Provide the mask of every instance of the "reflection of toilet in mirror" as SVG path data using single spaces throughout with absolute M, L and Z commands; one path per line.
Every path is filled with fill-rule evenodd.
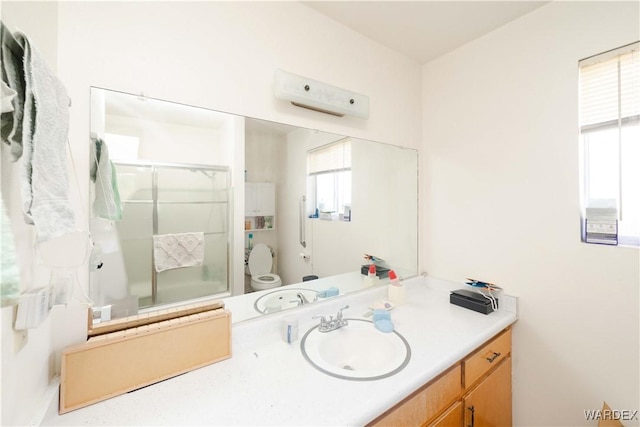
M 255 291 L 270 289 L 278 287 L 282 285 L 281 278 L 276 274 L 271 273 L 273 265 L 273 255 L 270 247 L 264 244 L 260 243 L 255 245 L 249 254 L 248 261 L 248 269 L 251 276 L 251 288 Z

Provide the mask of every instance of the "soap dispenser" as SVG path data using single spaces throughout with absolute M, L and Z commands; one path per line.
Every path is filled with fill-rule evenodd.
M 401 283 L 396 274 L 394 270 L 390 270 L 388 274 L 390 281 L 388 289 L 388 299 L 392 304 L 399 305 L 404 303 L 406 298 L 405 293 L 405 286 Z
M 365 286 L 369 287 L 374 285 L 377 281 L 378 278 L 376 274 L 376 269 L 375 264 L 370 264 L 367 276 L 365 278 Z

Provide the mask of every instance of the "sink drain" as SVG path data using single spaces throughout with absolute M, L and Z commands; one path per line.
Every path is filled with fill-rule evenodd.
M 349 365 L 345 365 L 341 368 L 345 370 L 354 371 L 355 369 Z

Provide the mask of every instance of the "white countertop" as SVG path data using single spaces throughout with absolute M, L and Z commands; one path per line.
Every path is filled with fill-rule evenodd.
M 405 281 L 407 301 L 390 312 L 396 330 L 409 341 L 412 353 L 410 363 L 396 375 L 376 381 L 354 381 L 335 378 L 322 373 L 305 361 L 299 347 L 300 341 L 290 345 L 280 339 L 280 326 L 283 317 L 293 315 L 299 319 L 300 337 L 318 322 L 312 316 L 318 314 L 332 314 L 345 305 L 351 306 L 345 312 L 345 318 L 361 318 L 370 304 L 386 297 L 386 286 L 376 287 L 284 312 L 261 317 L 233 325 L 232 338 L 233 345 L 231 358 L 144 388 L 59 416 L 54 408 L 47 413 L 41 425 L 240 425 L 244 426 L 287 425 L 303 426 L 310 425 L 364 425 L 442 372 L 517 319 L 515 298 L 505 296 L 501 301 L 501 309 L 487 316 L 449 304 L 449 291 L 465 286 L 431 278 L 417 277 Z

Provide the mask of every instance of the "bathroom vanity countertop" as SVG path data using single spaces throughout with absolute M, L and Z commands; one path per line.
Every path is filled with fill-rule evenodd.
M 503 297 L 500 310 L 484 315 L 449 304 L 449 291 L 465 286 L 432 278 L 417 277 L 405 281 L 407 302 L 390 311 L 395 328 L 410 342 L 412 354 L 409 364 L 396 375 L 376 381 L 355 381 L 338 379 L 322 373 L 305 361 L 300 350 L 300 340 L 290 345 L 280 339 L 280 327 L 283 317 L 293 315 L 299 319 L 299 338 L 318 322 L 312 316 L 318 314 L 335 314 L 339 308 L 349 305 L 345 312 L 345 318 L 362 318 L 369 305 L 386 297 L 387 286 L 374 287 L 335 299 L 329 299 L 294 310 L 261 317 L 233 325 L 233 346 L 231 358 L 127 394 L 119 396 L 60 416 L 56 414 L 57 407 L 51 407 L 41 425 L 226 425 L 258 426 L 364 425 L 458 361 L 499 332 L 517 320 L 515 297 Z

